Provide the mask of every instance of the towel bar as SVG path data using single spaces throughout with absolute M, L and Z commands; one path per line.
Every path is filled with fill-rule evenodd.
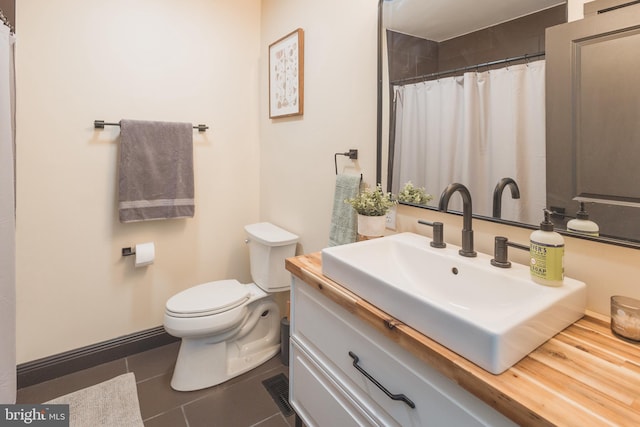
M 94 120 L 94 128 L 97 129 L 102 129 L 106 126 L 120 126 L 120 124 L 118 123 L 112 123 L 106 122 L 103 120 Z M 203 124 L 198 124 L 197 126 L 193 126 L 193 128 L 198 130 L 199 132 L 203 132 L 210 128 L 207 125 Z

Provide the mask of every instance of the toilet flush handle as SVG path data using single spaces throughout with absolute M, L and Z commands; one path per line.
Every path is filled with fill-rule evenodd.
M 251 241 L 249 239 L 245 239 L 245 244 L 247 244 Z

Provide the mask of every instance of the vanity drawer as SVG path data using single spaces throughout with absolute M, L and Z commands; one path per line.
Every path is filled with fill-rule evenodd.
M 347 378 L 342 381 L 345 388 L 357 388 L 368 396 L 401 426 L 516 426 L 511 421 L 411 354 L 347 311 L 324 296 L 315 289 L 295 279 L 293 289 L 293 311 L 292 338 L 311 354 L 317 354 L 329 370 L 339 372 L 338 378 Z M 395 395 L 405 395 L 406 401 L 398 396 L 393 399 L 386 395 L 382 388 Z M 360 369 L 354 366 L 355 357 Z
M 376 420 L 362 411 L 357 403 L 345 393 L 337 383 L 325 373 L 321 366 L 305 353 L 296 343 L 291 342 L 290 362 L 291 370 L 290 379 L 291 397 L 290 402 L 299 416 L 303 419 L 308 427 L 337 426 L 345 427 L 354 426 L 370 426 L 379 425 Z

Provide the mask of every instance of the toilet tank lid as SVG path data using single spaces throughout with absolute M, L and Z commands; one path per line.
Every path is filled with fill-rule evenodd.
M 299 237 L 298 236 L 268 222 L 263 222 L 247 225 L 245 226 L 245 230 L 249 235 L 252 238 L 268 246 L 282 246 L 298 242 Z

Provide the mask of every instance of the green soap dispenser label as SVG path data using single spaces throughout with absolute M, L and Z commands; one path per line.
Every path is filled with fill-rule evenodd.
M 531 258 L 530 267 L 531 275 L 543 279 L 554 281 L 562 281 L 564 277 L 564 267 L 563 263 L 564 257 L 564 245 L 559 246 L 553 245 L 547 245 L 535 242 L 531 242 L 530 249 L 530 254 Z

